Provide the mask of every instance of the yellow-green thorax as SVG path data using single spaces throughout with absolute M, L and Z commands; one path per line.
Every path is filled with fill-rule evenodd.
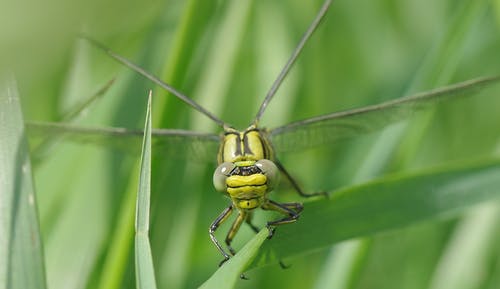
M 230 162 L 234 163 L 240 161 L 256 161 L 262 159 L 266 159 L 273 160 L 273 151 L 262 130 L 258 129 L 253 125 L 243 131 L 240 131 L 230 128 L 225 129 L 218 155 L 218 163 L 220 164 L 224 162 Z
M 216 189 L 228 195 L 231 199 L 235 207 L 240 210 L 251 210 L 259 207 L 265 202 L 267 194 L 272 190 L 276 183 L 279 176 L 278 170 L 272 161 L 273 155 L 272 149 L 263 132 L 254 126 L 251 126 L 244 131 L 239 131 L 229 128 L 225 130 L 219 150 L 218 159 L 219 166 L 214 173 L 214 184 Z

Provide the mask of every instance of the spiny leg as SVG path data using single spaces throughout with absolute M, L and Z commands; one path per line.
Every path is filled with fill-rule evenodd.
M 280 162 L 276 159 L 274 162 L 278 168 L 283 174 L 290 183 L 295 190 L 300 196 L 308 198 L 308 197 L 312 197 L 316 196 L 321 195 L 328 197 L 328 193 L 326 192 L 305 193 L 300 187 L 293 177 L 292 177 Z
M 232 204 L 224 210 L 214 221 L 209 228 L 209 234 L 212 241 L 215 245 L 219 251 L 224 257 L 224 259 L 219 263 L 219 267 L 231 257 L 224 251 L 224 250 L 216 238 L 214 234 L 215 232 L 218 228 L 231 214 L 233 210 L 233 208 Z
M 253 212 L 249 212 L 246 217 L 245 221 L 251 228 L 255 233 L 258 233 L 259 232 L 259 228 L 252 223 Z
M 231 243 L 234 237 L 238 231 L 240 227 L 243 222 L 247 217 L 247 213 L 243 211 L 240 210 L 238 216 L 233 223 L 226 237 L 225 242 L 231 254 L 235 256 L 236 252 L 231 246 Z
M 286 203 L 286 205 L 278 203 L 268 199 L 261 207 L 265 210 L 272 210 L 283 214 L 287 216 L 277 220 L 267 222 L 266 226 L 269 231 L 268 239 L 272 238 L 275 229 L 274 227 L 279 225 L 291 223 L 295 222 L 299 218 L 300 214 L 289 207 L 295 207 L 299 208 L 303 206 L 298 203 Z
M 279 204 L 295 211 L 297 213 L 298 213 L 302 212 L 303 208 L 303 204 L 295 202 L 290 202 L 292 203 L 281 203 Z

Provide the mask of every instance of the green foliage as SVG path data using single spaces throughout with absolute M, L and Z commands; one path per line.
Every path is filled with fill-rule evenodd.
M 332 191 L 331 199 L 308 201 L 298 223 L 279 227 L 273 240 L 264 240 L 265 230 L 256 236 L 244 226 L 233 246 L 241 253 L 217 271 L 221 257 L 208 237 L 207 227 L 229 202 L 213 190 L 211 176 L 214 165 L 170 158 L 157 151 L 152 151 L 151 206 L 149 238 L 157 288 L 190 288 L 222 285 L 243 288 L 438 288 L 496 288 L 500 275 L 498 180 L 498 165 L 500 118 L 499 86 L 485 90 L 473 97 L 439 105 L 433 111 L 381 132 L 301 153 L 278 155 L 286 167 L 307 191 Z M 61 0 L 32 6 L 29 11 L 46 11 L 28 16 L 18 3 L 6 10 L 10 15 L 1 18 L 17 25 L 0 25 L 5 38 L 0 49 L 0 65 L 16 72 L 25 120 L 57 121 L 104 87 L 112 79 L 116 79 L 103 97 L 86 109 L 77 122 L 82 125 L 143 128 L 148 90 L 153 89 L 153 127 L 192 129 L 205 132 L 216 131 L 213 124 L 172 97 L 121 66 L 84 41 L 75 39 L 76 33 L 85 32 L 193 98 L 216 115 L 239 128 L 248 125 L 269 87 L 323 1 L 189 1 L 128 1 L 88 1 L 70 5 Z M 491 1 L 381 1 L 335 1 L 266 112 L 261 124 L 271 128 L 308 117 L 376 103 L 466 79 L 500 74 L 498 0 L 491 8 Z M 134 221 L 140 153 L 128 155 L 101 147 L 56 142 L 33 164 L 48 288 L 135 288 Z M 269 196 L 276 201 L 301 201 L 285 185 Z M 259 212 L 255 222 L 261 226 L 274 216 Z M 239 271 L 251 264 L 246 274 L 248 281 L 238 279 Z M 281 259 L 292 267 L 281 271 L 276 259 Z M 229 225 L 220 227 L 217 235 L 222 240 Z M 359 239 L 335 246 L 340 241 L 363 236 Z

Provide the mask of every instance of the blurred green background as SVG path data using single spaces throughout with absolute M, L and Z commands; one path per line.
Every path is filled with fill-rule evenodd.
M 63 113 L 94 93 L 111 79 L 116 79 L 111 89 L 77 121 L 82 125 L 142 128 L 145 112 L 147 89 L 154 89 L 153 121 L 155 127 L 191 129 L 216 133 L 216 127 L 184 104 L 120 65 L 75 35 L 81 32 L 90 35 L 193 98 L 226 121 L 240 128 L 249 124 L 266 92 L 320 6 L 322 1 L 176 1 L 51 1 L 7 2 L 0 13 L 0 65 L 16 72 L 26 120 L 58 121 Z M 378 103 L 414 92 L 476 77 L 500 74 L 500 1 L 399 1 L 377 0 L 373 1 L 334 1 L 324 22 L 306 46 L 303 53 L 266 112 L 261 124 L 271 128 L 296 120 L 340 110 Z M 139 152 L 127 154 L 100 147 L 65 143 L 57 146 L 41 161 L 36 162 L 34 169 L 49 288 L 134 288 L 133 224 Z M 494 202 L 477 208 L 458 218 L 434 220 L 285 260 L 292 267 L 282 271 L 277 264 L 248 271 L 249 281 L 239 281 L 237 288 L 494 288 L 500 283 L 500 259 L 499 204 Z M 295 154 L 280 155 L 282 162 L 308 191 L 332 190 L 394 172 L 422 169 L 449 162 L 481 158 L 500 154 L 499 87 L 486 90 L 479 96 L 438 106 L 435 111 L 411 120 L 403 133 L 390 130 Z M 192 288 L 198 286 L 216 270 L 221 257 L 208 237 L 207 227 L 229 202 L 213 189 L 211 180 L 214 164 L 166 157 L 156 150 L 153 162 L 151 240 L 157 280 L 160 288 Z M 245 225 L 236 238 L 234 248 L 240 248 L 253 234 Z M 278 200 L 298 200 L 296 196 L 286 188 L 272 197 Z M 227 224 L 220 229 L 221 240 L 228 228 Z M 264 219 L 261 215 L 256 222 L 263 225 Z

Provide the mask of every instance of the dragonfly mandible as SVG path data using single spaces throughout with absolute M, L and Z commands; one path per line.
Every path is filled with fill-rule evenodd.
M 268 221 L 266 225 L 269 231 L 269 238 L 273 235 L 276 226 L 296 222 L 303 209 L 301 202 L 279 203 L 269 199 L 269 193 L 276 187 L 279 177 L 283 176 L 290 182 L 297 193 L 304 197 L 317 196 L 325 193 L 306 193 L 298 184 L 276 157 L 276 152 L 295 150 L 333 142 L 340 139 L 368 133 L 408 117 L 417 111 L 433 105 L 438 102 L 454 99 L 460 96 L 471 95 L 479 89 L 499 81 L 500 77 L 486 77 L 470 80 L 434 90 L 405 97 L 379 104 L 346 111 L 331 113 L 295 122 L 272 129 L 267 129 L 260 126 L 260 120 L 273 97 L 311 36 L 327 13 L 332 0 L 326 0 L 267 93 L 254 119 L 244 131 L 237 130 L 179 91 L 90 37 L 84 37 L 117 61 L 152 81 L 210 119 L 221 128 L 222 134 L 200 133 L 186 130 L 160 129 L 153 130 L 153 146 L 167 149 L 183 150 L 194 158 L 213 157 L 216 153 L 218 166 L 215 170 L 213 180 L 216 190 L 229 197 L 230 203 L 209 227 L 210 238 L 224 258 L 221 265 L 237 252 L 230 245 L 242 223 L 246 222 L 256 232 L 259 228 L 251 223 L 253 213 L 258 208 L 279 212 L 284 216 L 276 220 Z M 80 127 L 62 123 L 30 123 L 29 128 L 44 135 L 61 134 L 76 140 L 103 143 L 114 146 L 131 145 L 123 138 L 138 139 L 142 136 L 142 131 L 119 128 L 94 128 Z M 225 239 L 226 251 L 215 236 L 215 231 L 234 212 L 239 213 L 229 230 Z

